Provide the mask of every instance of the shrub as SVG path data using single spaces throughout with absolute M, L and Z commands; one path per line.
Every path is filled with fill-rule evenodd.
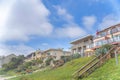
M 42 63 L 42 60 L 31 60 L 33 61 L 25 62 L 19 66 L 18 66 L 17 70 L 18 72 L 25 71 L 27 69 L 32 69 L 32 66 L 35 66 Z
M 16 68 L 24 62 L 25 57 L 22 55 L 20 55 L 17 57 L 12 58 L 10 62 L 6 64 L 3 64 L 2 66 L 6 72 L 7 71 L 12 70 Z
M 49 58 L 45 61 L 46 65 L 46 66 L 50 65 L 50 63 L 53 59 L 54 58 Z
M 81 57 L 81 55 L 77 53 L 72 55 L 72 59 L 76 59 L 80 57 Z
M 63 62 L 71 61 L 69 60 L 80 58 L 82 56 L 80 54 L 76 53 L 70 56 L 62 56 L 61 59 L 65 61 Z
M 104 45 L 95 51 L 95 53 L 97 56 L 101 54 L 105 54 L 111 49 L 112 45 L 108 44 L 106 44 Z
M 61 59 L 65 62 L 70 61 L 72 56 L 62 56 Z

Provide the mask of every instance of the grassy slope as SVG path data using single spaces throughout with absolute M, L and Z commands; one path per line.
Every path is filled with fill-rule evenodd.
M 2 67 L 0 70 L 0 75 L 11 76 L 17 75 L 16 74 L 13 70 L 7 71 L 8 72 L 3 71 Z
M 71 77 L 72 73 L 73 73 L 79 68 L 83 65 L 87 63 L 87 61 L 88 61 L 92 58 L 80 58 L 82 59 L 77 59 L 72 62 L 69 62 L 63 66 L 57 69 L 53 70 L 48 70 L 44 72 L 38 72 L 30 75 L 24 76 L 17 78 L 16 78 L 10 80 L 72 80 L 72 75 Z M 115 60 L 114 58 L 110 60 L 101 67 L 99 68 L 89 76 L 87 78 L 81 79 L 84 80 L 120 80 L 120 62 L 119 60 L 119 65 L 117 65 L 115 64 Z M 120 61 L 120 57 L 119 55 L 119 59 Z
M 119 62 L 118 66 L 117 64 L 116 66 L 115 59 L 116 58 L 114 58 L 110 60 L 106 63 L 104 64 L 106 65 L 104 65 L 96 70 L 96 71 L 86 78 L 82 79 L 85 80 L 120 80 L 120 61 Z M 119 55 L 119 60 L 120 60 L 120 56 Z
M 65 65 L 54 70 L 48 70 L 40 72 L 34 73 L 33 74 L 20 77 L 12 79 L 10 80 L 71 80 L 72 78 L 72 74 L 77 70 L 84 65 L 90 60 L 94 57 L 90 57 L 88 58 L 80 58 L 67 63 Z

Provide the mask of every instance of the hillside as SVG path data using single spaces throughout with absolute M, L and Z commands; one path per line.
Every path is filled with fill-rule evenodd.
M 72 73 L 73 73 L 78 69 L 88 62 L 92 57 L 88 57 L 90 58 L 82 58 L 74 60 L 65 64 L 65 65 L 54 70 L 47 70 L 43 72 L 39 72 L 29 75 L 16 78 L 10 80 L 72 80 L 72 75 L 71 77 Z M 117 65 L 115 64 L 115 60 L 114 58 L 112 59 L 107 62 L 101 67 L 94 72 L 86 78 L 82 79 L 83 80 L 120 80 L 120 75 L 119 77 L 120 71 L 120 63 L 119 61 L 119 65 Z M 120 56 L 119 55 L 119 59 L 120 61 Z
M 53 70 L 48 70 L 40 72 L 34 73 L 29 75 L 16 78 L 10 80 L 71 80 L 72 76 L 73 73 L 78 69 L 84 65 L 90 60 L 94 57 L 85 57 L 87 58 L 82 58 L 76 59 L 66 63 L 66 64 L 61 67 L 58 68 Z
M 113 59 L 112 59 L 105 63 L 102 67 L 98 68 L 98 69 L 86 78 L 82 79 L 85 80 L 120 80 L 120 61 L 119 62 L 118 66 L 117 64 L 116 66 L 115 59 L 114 57 Z M 119 60 L 120 60 L 120 56 L 119 55 Z

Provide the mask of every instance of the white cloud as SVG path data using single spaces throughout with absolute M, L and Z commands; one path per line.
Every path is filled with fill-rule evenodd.
M 6 33 L 7 33 L 6 30 L 7 27 L 5 26 L 10 13 L 12 7 L 15 2 L 15 0 L 10 0 L 12 1 L 6 0 L 7 1 L 1 0 L 0 5 L 0 39 L 2 39 L 2 36 L 3 38 Z
M 84 16 L 83 19 L 83 25 L 87 28 L 85 29 L 92 30 L 92 28 L 96 22 L 97 20 L 95 16 Z
M 64 25 L 66 26 L 61 28 L 56 29 L 56 35 L 59 37 L 63 37 L 74 38 L 82 36 L 86 34 L 86 32 L 81 28 L 77 25 L 75 24 L 66 24 L 68 25 Z
M 66 9 L 59 6 L 53 6 L 56 8 L 57 12 L 57 14 L 64 20 L 69 23 L 73 22 L 73 16 L 68 13 Z M 63 17 L 61 17 L 61 16 L 62 16 Z
M 23 44 L 17 45 L 9 45 L 1 44 L 0 47 L 0 56 L 6 55 L 13 54 L 13 53 L 17 55 L 24 55 L 22 54 L 27 55 L 32 52 L 36 50 L 32 48 Z
M 98 28 L 101 30 L 105 28 L 109 27 L 113 25 L 115 25 L 119 23 L 120 23 L 120 18 L 119 20 L 118 16 L 112 14 L 108 14 L 110 15 L 105 16 L 102 21 L 103 22 L 99 23 Z
M 59 16 L 66 21 L 66 24 L 63 24 L 62 27 L 55 29 L 56 38 L 57 37 L 63 37 L 74 38 L 79 37 L 86 34 L 85 30 L 82 29 L 79 25 L 74 22 L 74 17 L 70 14 L 68 13 L 66 9 L 59 6 L 55 6 L 56 9 Z
M 53 29 L 53 27 L 51 23 L 49 21 L 48 17 L 50 14 L 49 10 L 47 9 L 41 1 L 42 0 L 12 0 L 11 2 L 8 0 L 4 0 L 6 1 L 1 1 L 3 2 L 1 6 L 0 4 L 0 12 L 3 12 L 1 13 L 0 14 L 0 41 L 17 40 L 21 40 L 23 41 L 28 40 L 31 38 L 29 37 L 33 35 L 42 36 L 47 36 L 51 34 Z
M 42 43 L 42 46 L 48 46 L 50 44 L 46 43 Z

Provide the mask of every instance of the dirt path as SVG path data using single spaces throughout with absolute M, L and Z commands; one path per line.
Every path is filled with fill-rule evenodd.
M 4 78 L 0 77 L 0 80 L 6 80 Z
M 8 80 L 12 78 L 18 77 L 19 76 L 14 76 L 6 77 L 2 75 L 0 75 L 0 80 Z
M 3 75 L 0 75 L 0 80 L 9 80 L 9 79 L 17 77 L 22 76 L 22 75 L 13 76 L 7 77 Z M 45 69 L 41 69 L 34 71 L 32 72 L 35 73 L 39 71 L 43 71 L 47 69 L 48 68 L 43 68 Z M 28 75 L 30 74 L 25 74 Z

